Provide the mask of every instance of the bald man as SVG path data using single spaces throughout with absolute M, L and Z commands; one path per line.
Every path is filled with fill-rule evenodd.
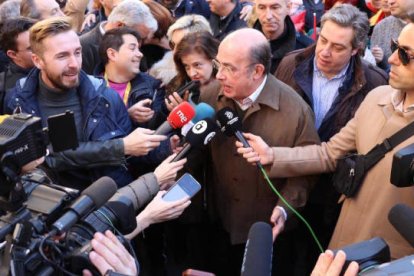
M 214 106 L 217 111 L 225 107 L 231 107 L 242 119 L 243 131 L 257 133 L 270 145 L 284 145 L 285 147 L 302 146 L 318 143 L 318 136 L 315 128 L 311 109 L 296 92 L 269 73 L 271 52 L 267 38 L 260 32 L 253 29 L 240 29 L 228 35 L 220 44 L 217 57 L 213 62 L 217 70 L 217 78 L 221 84 L 221 91 L 209 91 L 201 95 L 201 99 Z M 290 212 L 272 191 L 257 168 L 248 164 L 244 159 L 236 155 L 235 138 L 219 134 L 213 141 L 211 148 L 211 172 L 209 182 L 212 195 L 210 208 L 217 211 L 217 220 L 221 222 L 213 241 L 224 250 L 216 250 L 213 258 L 218 257 L 224 263 L 216 264 L 222 271 L 212 271 L 220 275 L 239 275 L 243 252 L 249 229 L 255 221 L 268 221 L 274 207 L 281 211 L 275 222 L 277 229 L 275 236 L 283 230 L 286 218 L 294 220 Z M 297 208 L 303 207 L 306 202 L 309 189 L 314 179 L 301 177 L 288 179 L 271 179 L 274 185 L 291 205 Z M 275 248 L 283 248 L 283 242 L 278 240 Z M 293 263 L 285 262 L 290 268 L 294 268 Z M 289 252 L 280 252 L 285 257 L 289 256 Z M 287 272 L 279 275 L 293 275 Z M 290 246 L 287 235 L 286 244 Z
M 305 35 L 296 31 L 295 26 L 289 15 L 292 4 L 291 0 L 254 0 L 257 19 L 253 27 L 263 33 L 269 42 L 272 51 L 271 66 L 271 73 L 274 73 L 283 57 L 289 52 L 296 50 L 305 48 L 311 45 L 314 41 Z

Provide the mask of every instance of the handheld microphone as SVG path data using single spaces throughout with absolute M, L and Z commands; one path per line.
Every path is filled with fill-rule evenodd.
M 240 119 L 237 115 L 232 109 L 228 107 L 225 107 L 218 111 L 216 115 L 217 123 L 224 134 L 228 136 L 232 136 L 235 135 L 238 140 L 242 143 L 245 148 L 250 147 L 249 143 L 247 141 L 241 132 L 242 124 Z M 261 162 L 256 162 L 257 166 L 261 169 L 262 167 Z
M 214 108 L 209 105 L 205 103 L 201 102 L 195 106 L 195 115 L 192 119 L 192 120 L 182 127 L 181 134 L 184 136 L 186 136 L 188 132 L 194 125 L 195 124 L 200 121 L 207 118 L 213 118 L 215 113 Z
M 161 135 L 167 135 L 175 129 L 181 128 L 183 126 L 187 123 L 194 117 L 195 113 L 195 111 L 193 107 L 187 102 L 182 102 L 172 110 L 167 118 L 167 121 L 166 121 L 158 127 L 154 134 Z
M 410 245 L 414 247 L 414 209 L 406 205 L 402 204 L 398 204 L 392 207 L 388 215 L 388 219 L 394 227 L 401 235 L 404 239 L 410 243 Z
M 241 276 L 267 276 L 271 275 L 272 269 L 272 261 L 273 247 L 272 230 L 269 224 L 262 222 L 255 222 L 251 227 L 249 231 L 248 238 L 246 243 L 242 267 L 241 270 Z
M 209 118 L 200 121 L 195 124 L 190 130 L 187 134 L 186 139 L 187 143 L 186 143 L 181 151 L 173 158 L 171 162 L 174 162 L 180 160 L 185 157 L 192 148 L 200 148 L 205 145 L 206 145 L 213 139 L 216 134 L 217 130 L 217 126 L 215 122 Z
M 78 219 L 88 214 L 92 209 L 100 207 L 114 195 L 117 189 L 116 183 L 111 178 L 104 176 L 106 177 L 102 177 L 93 183 L 86 189 L 82 192 L 80 197 L 69 207 L 69 209 L 63 216 L 53 223 L 53 227 L 57 232 L 59 234 L 65 232 L 70 228 L 76 223 Z

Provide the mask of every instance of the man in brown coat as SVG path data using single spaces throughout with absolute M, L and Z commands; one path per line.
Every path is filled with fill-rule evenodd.
M 251 163 L 261 161 L 266 167 L 271 177 L 289 177 L 328 172 L 333 172 L 336 168 L 337 160 L 349 152 L 356 151 L 360 154 L 365 154 L 396 132 L 414 121 L 414 23 L 409 23 L 402 31 L 395 45 L 396 49 L 388 60 L 391 65 L 389 86 L 380 86 L 369 93 L 358 109 L 353 119 L 327 142 L 323 142 L 322 145 L 290 148 L 284 147 L 270 147 L 258 136 L 250 134 L 245 135 L 252 148 L 243 148 L 238 143 L 238 152 Z M 329 248 L 338 248 L 375 237 L 382 237 L 390 247 L 392 259 L 407 255 L 414 254 L 414 249 L 394 228 L 387 219 L 390 209 L 398 203 L 402 203 L 414 208 L 414 187 L 398 188 L 390 183 L 391 166 L 394 153 L 407 146 L 414 143 L 413 135 L 388 153 L 373 167 L 368 171 L 362 184 L 356 196 L 345 199 Z
M 210 98 L 202 100 L 214 106 L 217 111 L 225 107 L 230 107 L 237 113 L 242 120 L 244 131 L 249 131 L 260 134 L 270 145 L 291 147 L 308 145 L 318 143 L 318 138 L 310 108 L 292 89 L 269 74 L 270 46 L 263 34 L 256 30 L 250 29 L 242 29 L 229 34 L 222 42 L 219 47 L 217 58 L 214 62 L 218 71 L 216 77 L 221 84 L 221 91 L 212 91 L 202 94 Z M 227 250 L 216 250 L 215 255 L 226 251 L 224 258 L 224 265 L 219 268 L 231 270 L 212 271 L 222 275 L 239 275 L 244 247 L 249 229 L 254 222 L 261 221 L 268 221 L 274 207 L 281 211 L 278 220 L 278 232 L 283 231 L 286 214 L 289 220 L 293 217 L 283 205 L 267 184 L 259 170 L 255 167 L 251 166 L 237 154 L 234 144 L 235 138 L 219 134 L 213 141 L 211 146 L 212 170 L 211 179 L 209 188 L 212 193 L 212 206 L 217 213 L 218 220 L 224 231 L 215 240 L 222 248 L 227 246 Z M 273 183 L 290 204 L 296 207 L 303 207 L 306 202 L 309 188 L 313 182 L 313 178 L 294 178 L 272 179 Z M 290 256 L 288 250 L 291 246 L 288 237 L 281 235 L 281 240 L 276 243 L 276 258 L 282 256 L 286 258 Z M 282 272 L 283 264 L 291 269 L 295 266 L 278 258 L 278 273 Z M 288 271 L 279 275 L 293 275 Z

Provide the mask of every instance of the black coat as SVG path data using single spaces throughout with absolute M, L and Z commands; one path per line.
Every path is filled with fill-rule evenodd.
M 219 15 L 211 13 L 210 18 L 210 25 L 212 29 L 214 37 L 220 41 L 224 39 L 227 34 L 231 33 L 231 32 L 241 28 L 247 27 L 246 22 L 240 18 L 240 12 L 242 8 L 241 4 L 238 2 L 236 2 L 236 6 L 228 16 L 222 20 L 221 20 Z
M 270 72 L 273 74 L 279 66 L 280 61 L 284 58 L 286 54 L 292 51 L 300 49 L 305 48 L 312 44 L 314 41 L 308 37 L 302 34 L 297 32 L 293 23 L 288 15 L 285 19 L 285 30 L 283 34 L 278 38 L 269 42 L 271 47 L 272 55 L 271 64 L 271 68 Z M 252 28 L 262 31 L 262 27 L 258 19 Z

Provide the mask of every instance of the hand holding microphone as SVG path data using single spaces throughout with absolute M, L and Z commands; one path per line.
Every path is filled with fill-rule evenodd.
M 160 190 L 164 190 L 168 188 L 171 184 L 173 184 L 177 175 L 177 172 L 181 170 L 187 161 L 185 158 L 174 162 L 172 161 L 174 157 L 175 159 L 176 154 L 172 154 L 167 158 L 155 169 L 154 174 L 160 186 Z
M 243 143 L 236 141 L 237 152 L 241 155 L 250 163 L 255 166 L 258 161 L 263 165 L 268 165 L 273 163 L 274 158 L 272 148 L 266 144 L 261 137 L 248 133 L 242 133 L 246 140 L 249 146 L 245 147 Z
M 240 130 L 241 130 L 242 126 L 241 119 L 237 115 L 230 107 L 225 107 L 217 112 L 217 123 L 221 129 L 224 134 L 228 136 L 235 136 L 240 142 L 241 147 L 249 149 L 245 152 L 253 152 L 248 148 L 251 148 L 250 144 L 245 138 Z M 255 164 L 260 168 L 262 167 L 262 163 L 260 163 L 261 160 L 252 154 L 248 155 L 251 161 L 247 160 L 252 163 L 251 160 Z M 268 145 L 263 142 L 266 146 Z
M 174 162 L 180 160 L 186 156 L 192 148 L 200 148 L 208 144 L 214 137 L 217 131 L 217 126 L 213 120 L 209 118 L 200 121 L 194 125 L 186 135 L 186 143 L 183 148 L 171 161 Z
M 154 131 L 149 129 L 141 128 L 137 128 L 127 136 L 123 138 L 124 146 L 124 155 L 142 156 L 148 154 L 148 152 L 155 148 L 159 146 L 161 141 L 167 139 L 167 136 L 163 135 L 156 135 Z

